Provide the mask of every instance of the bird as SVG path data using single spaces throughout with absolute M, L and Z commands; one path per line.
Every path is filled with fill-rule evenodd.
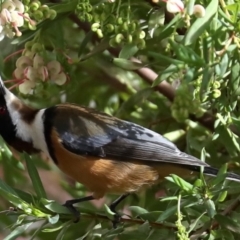
M 85 201 L 102 198 L 106 193 L 113 193 L 120 196 L 110 205 L 110 209 L 117 215 L 116 208 L 118 204 L 130 194 L 137 192 L 144 188 L 149 187 L 160 182 L 167 176 L 171 174 L 175 174 L 181 177 L 192 176 L 192 173 L 198 173 L 203 169 L 203 174 L 215 176 L 218 174 L 218 169 L 214 168 L 197 158 L 179 150 L 175 144 L 168 140 L 158 133 L 144 127 L 89 108 L 70 103 L 64 103 L 41 109 L 35 109 L 27 105 L 9 90 L 4 84 L 3 80 L 0 77 L 0 134 L 6 143 L 19 152 L 24 152 L 31 154 L 43 152 L 57 165 L 60 170 L 78 182 L 86 186 L 92 194 L 81 198 L 68 200 L 64 204 L 71 212 L 77 216 L 80 214 L 74 206 L 74 204 Z M 234 173 L 227 172 L 227 179 L 240 182 L 240 176 Z

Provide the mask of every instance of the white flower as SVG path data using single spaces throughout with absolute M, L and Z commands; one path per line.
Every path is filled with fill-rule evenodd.
M 47 67 L 43 66 L 42 66 L 38 68 L 38 71 L 37 69 L 39 79 L 43 80 L 41 81 L 46 81 L 47 80 L 49 76 Z
M 61 69 L 61 65 L 58 61 L 54 60 L 52 61 L 50 61 L 47 65 L 47 67 L 51 76 L 52 77 L 53 77 L 60 73 Z
M 13 0 L 13 2 L 15 5 L 16 9 L 14 9 L 20 13 L 24 13 L 24 6 L 22 2 L 18 0 Z
M 35 82 L 25 79 L 24 78 L 24 82 L 19 85 L 19 91 L 24 94 L 30 94 L 35 87 L 36 83 L 35 85 Z
M 19 68 L 16 68 L 13 73 L 14 78 L 18 80 L 20 80 L 24 78 L 24 70 Z
M 37 54 L 36 54 L 33 59 L 33 67 L 36 69 L 40 67 L 44 66 L 44 61 L 42 57 Z
M 0 18 L 0 24 L 3 28 L 0 32 L 0 40 L 1 40 L 6 36 L 10 38 L 11 38 L 16 35 L 16 36 L 20 36 L 23 34 L 22 33 L 18 28 L 23 26 L 24 24 L 24 14 L 23 16 L 24 10 L 24 5 L 18 0 L 6 0 L 2 3 L 1 7 Z
M 38 75 L 37 70 L 32 67 L 33 66 L 29 66 L 25 68 L 24 71 L 24 75 L 26 79 L 33 81 L 33 82 L 37 80 Z
M 14 11 L 16 7 L 13 1 L 9 0 L 4 1 L 1 5 L 1 9 L 5 9 L 4 8 L 9 11 Z
M 183 12 L 184 8 L 184 5 L 182 1 L 180 0 L 166 0 L 166 7 L 168 12 L 173 13 Z
M 52 79 L 51 79 L 54 83 L 58 85 L 62 85 L 66 83 L 67 81 L 67 77 L 65 73 L 63 72 L 62 72 L 57 75 Z
M 24 69 L 29 66 L 32 66 L 32 59 L 26 56 L 21 56 L 21 57 L 17 59 L 16 63 L 16 67 L 22 69 Z

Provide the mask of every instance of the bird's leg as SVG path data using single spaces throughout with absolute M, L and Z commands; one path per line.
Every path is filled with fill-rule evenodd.
M 124 194 L 119 197 L 111 203 L 109 207 L 111 211 L 115 213 L 113 222 L 111 223 L 113 223 L 113 227 L 116 228 L 118 223 L 120 222 L 121 217 L 116 210 L 117 205 L 126 198 L 129 194 L 129 193 L 125 194 Z
M 73 222 L 78 222 L 80 218 L 80 212 L 72 205 L 80 202 L 88 201 L 96 199 L 91 195 L 92 196 L 88 196 L 76 199 L 68 200 L 62 205 L 65 206 L 76 218 L 77 219 Z

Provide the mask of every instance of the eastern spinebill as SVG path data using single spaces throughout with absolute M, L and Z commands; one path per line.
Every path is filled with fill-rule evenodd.
M 83 198 L 70 200 L 66 201 L 65 205 L 76 214 L 77 210 L 72 205 L 78 202 L 101 198 L 107 193 L 113 193 L 122 195 L 110 205 L 113 212 L 115 210 L 116 205 L 132 192 L 136 192 L 141 189 L 159 182 L 169 175 L 173 173 L 183 177 L 189 176 L 195 172 L 199 172 L 202 166 L 204 174 L 215 176 L 219 171 L 206 163 L 192 156 L 180 151 L 174 144 L 159 134 L 134 123 L 121 120 L 115 117 L 96 111 L 96 110 L 68 103 L 56 105 L 45 109 L 34 109 L 26 105 L 5 87 L 3 82 L 0 78 L 0 134 L 9 145 L 20 152 L 25 152 L 30 154 L 40 152 L 45 153 L 63 172 L 84 185 L 92 192 L 92 195 Z M 233 173 L 228 173 L 226 178 L 236 181 L 240 181 L 240 176 Z

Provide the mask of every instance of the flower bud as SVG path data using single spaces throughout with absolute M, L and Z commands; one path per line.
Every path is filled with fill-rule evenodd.
M 193 9 L 193 13 L 197 18 L 201 18 L 204 17 L 206 12 L 204 7 L 202 5 L 196 4 L 198 5 L 194 5 Z
M 38 43 L 34 43 L 31 49 L 32 52 L 39 52 L 43 51 L 44 48 L 42 44 Z
M 217 89 L 214 89 L 213 92 L 213 98 L 219 98 L 221 95 L 221 91 Z
M 115 36 L 115 42 L 119 44 L 120 44 L 124 38 L 124 35 L 120 33 Z
M 103 38 L 103 34 L 101 29 L 97 29 L 97 31 L 96 32 L 99 38 Z
M 40 5 L 36 2 L 32 2 L 30 5 L 30 9 L 33 11 L 35 11 L 39 9 Z
M 33 13 L 34 18 L 38 21 L 40 21 L 44 19 L 44 15 L 43 15 L 42 11 L 38 10 Z
M 51 9 L 49 10 L 50 18 L 49 16 L 50 20 L 51 20 L 55 19 L 57 15 L 57 12 L 55 10 Z
M 216 89 L 220 88 L 221 85 L 219 81 L 214 81 L 213 84 L 213 88 Z
M 100 25 L 100 23 L 98 22 L 96 22 L 91 25 L 91 29 L 94 33 L 95 32 L 99 29 Z

